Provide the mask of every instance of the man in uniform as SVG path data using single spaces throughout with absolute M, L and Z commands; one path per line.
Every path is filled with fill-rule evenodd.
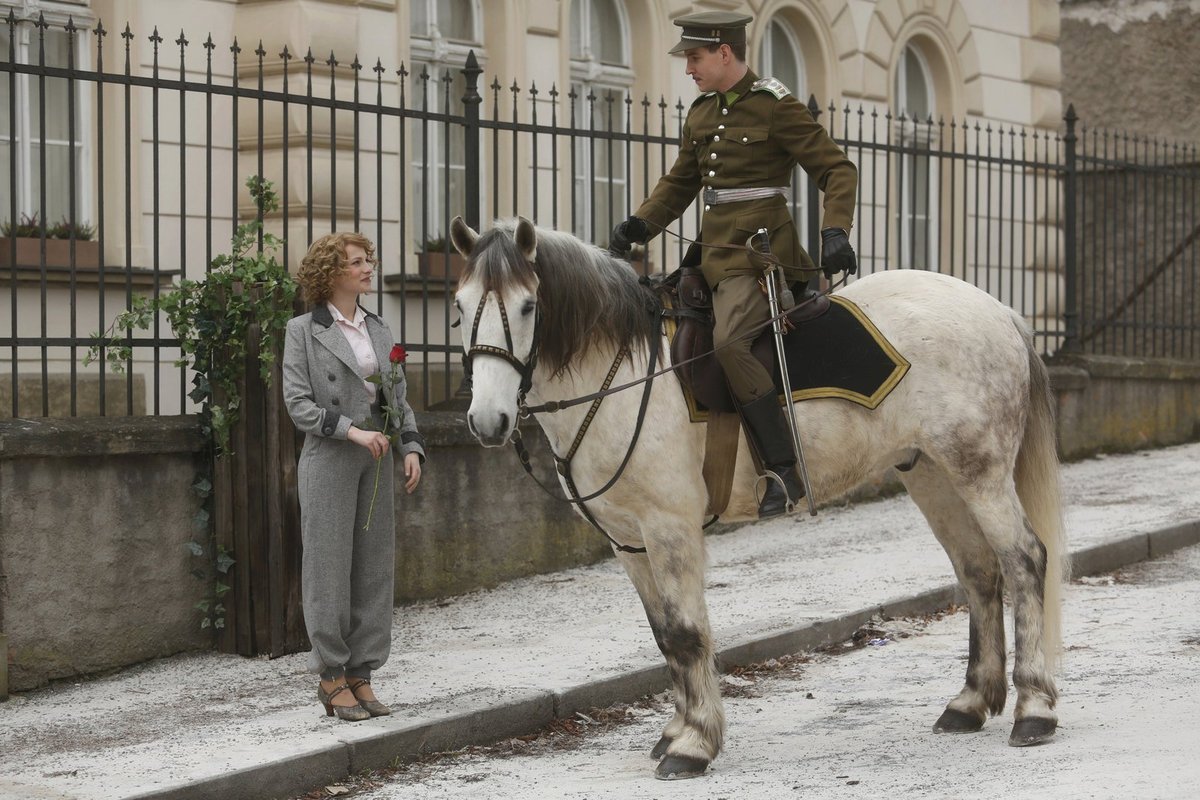
M 669 52 L 685 54 L 688 73 L 702 93 L 688 111 L 676 161 L 637 211 L 613 230 L 611 245 L 616 252 L 627 252 L 632 243 L 643 243 L 680 216 L 703 189 L 704 212 L 700 239 L 706 244 L 742 246 L 760 227 L 768 230 L 771 250 L 784 266 L 787 283 L 805 280 L 798 268 L 817 269 L 801 246 L 786 201 L 794 165 L 801 165 L 824 193 L 821 266 L 828 278 L 843 270 L 853 275 L 858 267 L 848 239 L 857 188 L 857 169 L 810 113 L 776 78 L 759 79 L 745 63 L 747 16 L 729 12 L 704 12 L 676 18 L 683 37 Z M 770 318 L 769 304 L 759 282 L 762 268 L 753 264 L 744 249 L 703 248 L 701 268 L 713 292 L 716 353 L 765 467 L 780 476 L 784 485 L 770 479 L 759 509 L 760 518 L 778 515 L 804 495 L 795 470 L 795 456 L 787 424 L 769 372 L 751 355 L 752 331 Z

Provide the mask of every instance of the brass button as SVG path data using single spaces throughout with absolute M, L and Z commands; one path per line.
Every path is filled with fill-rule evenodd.
M 708 174 L 711 177 L 716 175 L 714 174 L 716 174 L 714 170 L 710 170 Z
M 711 208 L 711 206 L 709 205 L 705 205 L 704 209 L 705 211 L 709 211 Z
M 720 135 L 714 135 L 713 140 L 715 142 L 719 142 L 720 140 Z
M 723 124 L 719 124 L 718 126 L 718 130 L 723 130 L 725 129 L 725 125 Z
M 747 142 L 748 142 L 748 137 L 743 137 L 742 140 L 744 143 Z
M 714 159 L 718 156 L 717 155 L 716 153 L 710 153 L 710 159 Z
M 726 116 L 729 112 L 728 108 L 723 108 L 722 110 L 722 114 Z

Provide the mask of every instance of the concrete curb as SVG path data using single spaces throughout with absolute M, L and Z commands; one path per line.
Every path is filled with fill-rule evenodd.
M 589 683 L 552 690 L 533 690 L 527 695 L 480 709 L 419 721 L 402 728 L 383 730 L 363 736 L 348 736 L 335 744 L 211 778 L 157 789 L 126 800 L 255 800 L 259 798 L 287 798 L 362 771 L 385 767 L 425 754 L 490 743 L 538 731 L 557 718 L 662 691 L 668 687 L 666 667 L 644 668 Z M 744 640 L 719 651 L 718 658 L 724 668 L 758 662 L 843 641 L 876 615 L 899 617 L 932 613 L 964 599 L 955 584 L 946 586 L 814 622 L 765 637 Z M 1200 519 L 1080 550 L 1072 554 L 1073 575 L 1082 576 L 1108 572 L 1200 543 Z

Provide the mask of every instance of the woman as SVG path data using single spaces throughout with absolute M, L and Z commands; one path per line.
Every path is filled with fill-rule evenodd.
M 302 261 L 297 280 L 312 311 L 288 322 L 283 363 L 283 392 L 290 416 L 306 437 L 297 468 L 303 544 L 302 591 L 305 622 L 312 648 L 309 665 L 320 677 L 318 697 L 328 715 L 354 721 L 390 713 L 373 692 L 369 678 L 389 657 L 394 590 L 393 441 L 397 441 L 404 461 L 405 489 L 410 495 L 420 482 L 425 447 L 406 397 L 401 347 L 393 359 L 393 337 L 384 320 L 359 306 L 358 296 L 370 292 L 374 263 L 372 243 L 358 233 L 332 233 L 315 241 Z

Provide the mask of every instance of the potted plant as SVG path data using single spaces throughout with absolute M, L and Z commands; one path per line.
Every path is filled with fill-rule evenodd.
M 422 249 L 417 255 L 418 274 L 426 279 L 444 281 L 448 276 L 451 283 L 456 283 L 461 275 L 466 263 L 465 258 L 452 247 L 448 245 L 447 240 L 442 236 L 430 238 L 426 240 Z
M 48 268 L 66 269 L 71 267 L 71 249 L 74 245 L 74 265 L 76 269 L 97 270 L 99 262 L 99 243 L 91 240 L 95 237 L 95 228 L 85 223 L 72 223 L 65 219 L 51 225 L 43 225 L 36 214 L 29 216 L 23 214 L 15 227 L 10 220 L 0 224 L 0 268 L 29 268 L 40 269 L 42 262 L 42 245 L 43 233 L 45 238 L 45 263 Z

